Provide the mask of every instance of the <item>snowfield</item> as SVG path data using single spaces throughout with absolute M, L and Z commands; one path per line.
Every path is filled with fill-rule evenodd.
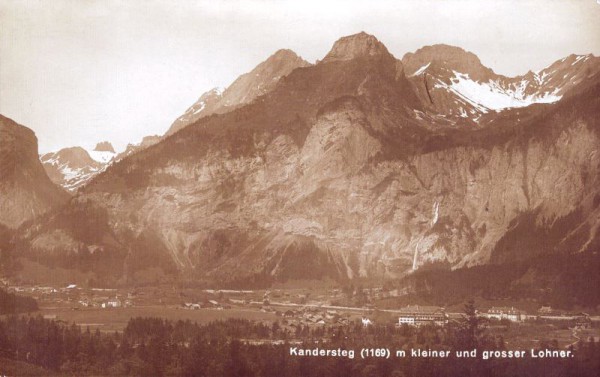
M 495 111 L 510 108 L 526 107 L 536 103 L 553 103 L 561 99 L 561 96 L 556 94 L 556 91 L 552 93 L 544 93 L 541 95 L 526 95 L 525 92 L 530 83 L 526 80 L 521 81 L 514 89 L 505 89 L 496 81 L 492 81 L 481 83 L 470 79 L 469 75 L 454 71 L 454 76 L 451 80 L 451 84 L 447 84 L 439 79 L 434 88 L 441 88 L 452 91 L 481 111 L 493 110 Z

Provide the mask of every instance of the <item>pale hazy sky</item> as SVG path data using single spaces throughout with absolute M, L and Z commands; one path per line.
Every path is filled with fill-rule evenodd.
M 600 0 L 537 0 L 347 1 L 207 1 L 13 0 L 0 0 L 0 113 L 35 130 L 42 152 L 75 145 L 91 148 L 99 141 L 109 140 L 120 150 L 129 142 L 139 142 L 144 135 L 163 134 L 175 118 L 180 115 L 205 91 L 216 86 L 226 86 L 280 48 L 290 48 L 310 62 L 322 58 L 339 37 L 364 31 L 374 35 L 398 58 L 425 45 L 444 43 L 460 46 L 477 54 L 484 64 L 501 74 L 515 75 L 542 68 L 571 53 L 600 55 Z

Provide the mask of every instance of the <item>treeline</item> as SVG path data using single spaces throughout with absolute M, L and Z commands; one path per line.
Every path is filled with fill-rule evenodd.
M 38 310 L 38 305 L 36 300 L 32 298 L 28 297 L 20 296 L 13 293 L 9 293 L 0 288 L 0 315 L 5 314 L 13 314 L 31 312 Z
M 584 308 L 596 308 L 600 303 L 600 290 L 592 288 L 600 285 L 600 253 L 583 253 L 572 255 L 552 254 L 529 260 L 508 264 L 477 266 L 455 270 L 426 270 L 415 274 L 398 284 L 402 286 L 410 285 L 415 296 L 422 300 L 442 305 L 450 305 L 464 301 L 470 297 L 481 297 L 488 300 L 503 299 L 537 299 L 541 304 L 563 309 Z
M 103 333 L 47 320 L 40 317 L 12 316 L 0 320 L 0 360 L 9 360 L 25 365 L 43 367 L 47 374 L 70 375 L 137 376 L 283 376 L 321 376 L 435 377 L 442 376 L 597 376 L 600 366 L 600 348 L 593 342 L 582 342 L 574 351 L 576 357 L 568 359 L 529 359 L 495 360 L 440 358 L 419 358 L 361 359 L 358 354 L 361 348 L 371 347 L 408 350 L 412 348 L 457 350 L 464 349 L 502 349 L 506 347 L 503 340 L 488 336 L 471 306 L 464 320 L 444 328 L 426 326 L 418 329 L 408 327 L 378 326 L 363 327 L 358 324 L 345 327 L 288 327 L 278 323 L 266 324 L 242 320 L 219 321 L 204 325 L 181 321 L 173 322 L 155 318 L 132 318 L 122 333 Z M 316 347 L 354 349 L 357 355 L 354 359 L 331 357 L 306 357 L 290 356 L 290 346 L 312 349 Z M 7 373 L 0 361 L 0 374 Z M 13 369 L 12 374 L 20 374 Z

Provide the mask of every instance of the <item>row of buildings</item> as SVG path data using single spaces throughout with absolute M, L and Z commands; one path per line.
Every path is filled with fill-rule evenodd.
M 430 324 L 441 326 L 447 325 L 449 317 L 444 308 L 433 306 L 421 306 L 417 305 L 411 306 L 410 305 L 398 310 L 398 326 L 406 325 L 413 326 L 420 326 Z M 503 320 L 507 320 L 513 322 L 517 322 L 524 321 L 527 317 L 526 313 L 513 307 L 493 307 L 484 313 L 479 313 L 480 316 L 490 319 Z
M 483 316 L 489 319 L 503 320 L 507 320 L 513 322 L 519 322 L 524 321 L 527 317 L 527 313 L 513 307 L 491 307 Z
M 574 313 L 568 314 L 555 311 L 548 307 L 541 307 L 535 315 L 529 315 L 525 311 L 512 307 L 493 307 L 485 312 L 478 313 L 478 316 L 492 320 L 506 320 L 512 322 L 522 322 L 528 320 L 564 320 L 573 321 L 574 326 L 582 328 L 587 328 L 591 326 L 591 319 L 588 313 Z M 399 316 L 397 325 L 421 326 L 428 324 L 443 326 L 448 323 L 449 317 L 444 308 L 433 306 L 409 306 L 403 308 L 398 311 Z M 452 314 L 458 318 L 459 314 Z

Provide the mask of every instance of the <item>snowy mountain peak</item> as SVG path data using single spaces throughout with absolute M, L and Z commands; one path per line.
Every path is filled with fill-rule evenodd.
M 90 152 L 81 147 L 68 147 L 55 152 L 47 153 L 41 156 L 40 160 L 49 178 L 55 183 L 72 192 L 89 180 L 103 168 L 104 164 L 92 155 L 95 154 L 111 153 L 109 152 L 100 152 L 96 151 Z
M 106 169 L 114 160 L 116 155 L 112 146 L 109 142 L 99 142 L 92 152 L 81 147 L 74 147 L 64 148 L 56 152 L 50 152 L 39 157 L 46 172 L 52 181 L 67 190 L 73 192 L 85 184 L 95 176 Z
M 88 152 L 91 158 L 98 162 L 102 164 L 107 164 L 117 155 L 111 143 L 107 141 L 103 141 L 98 143 L 94 149 L 94 150 Z

